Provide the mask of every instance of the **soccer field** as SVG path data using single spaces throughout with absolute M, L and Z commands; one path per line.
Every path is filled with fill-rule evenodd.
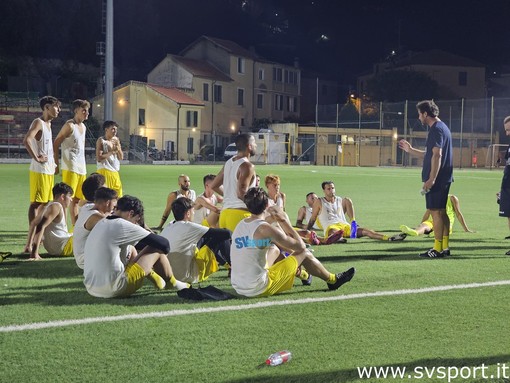
M 27 255 L 20 254 L 26 241 L 28 196 L 28 165 L 0 165 L 2 188 L 0 251 L 11 251 L 14 255 L 0 264 L 0 382 L 286 382 L 508 382 L 510 360 L 508 327 L 510 278 L 508 269 L 510 241 L 503 238 L 509 234 L 507 219 L 499 218 L 495 194 L 499 189 L 502 173 L 497 170 L 456 170 L 451 192 L 459 197 L 461 209 L 468 224 L 477 233 L 464 233 L 457 220 L 450 240 L 452 256 L 444 259 L 421 259 L 416 254 L 431 247 L 433 238 L 409 237 L 403 242 L 389 243 L 362 238 L 335 245 L 314 247 L 315 255 L 334 273 L 354 266 L 358 270 L 352 281 L 336 291 L 326 291 L 326 284 L 316 278 L 311 286 L 302 286 L 298 280 L 291 291 L 271 298 L 251 299 L 239 298 L 222 302 L 187 302 L 178 297 L 175 291 L 158 292 L 148 283 L 131 298 L 102 300 L 88 295 L 83 287 L 81 272 L 70 258 L 47 258 L 40 262 L 26 262 Z M 321 181 L 335 181 L 337 194 L 353 199 L 358 225 L 391 234 L 397 233 L 400 225 L 418 225 L 425 209 L 424 199 L 420 194 L 420 169 L 398 168 L 356 168 L 256 165 L 256 171 L 262 178 L 271 172 L 281 177 L 281 190 L 287 194 L 287 212 L 294 223 L 298 208 L 304 204 L 305 194 L 312 191 L 322 196 Z M 203 191 L 202 175 L 219 172 L 220 165 L 205 166 L 123 166 L 121 173 L 125 193 L 137 196 L 145 203 L 147 225 L 155 226 L 159 221 L 168 193 L 176 189 L 178 174 L 190 175 L 193 190 Z M 285 349 L 293 353 L 292 361 L 281 366 L 257 368 L 270 353 Z M 225 269 L 210 277 L 207 284 L 232 292 Z M 375 372 L 388 376 L 375 378 Z

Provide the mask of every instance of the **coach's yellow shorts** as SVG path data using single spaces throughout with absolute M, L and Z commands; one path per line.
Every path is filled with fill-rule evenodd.
M 71 236 L 64 247 L 64 248 L 61 255 L 64 256 L 73 256 L 73 237 Z
M 270 296 L 291 289 L 293 285 L 294 280 L 298 266 L 298 262 L 294 256 L 288 256 L 288 257 L 272 265 L 268 270 L 268 284 L 266 290 L 259 296 Z
M 82 186 L 85 179 L 86 179 L 86 175 L 82 175 L 68 170 L 62 170 L 62 181 L 68 185 L 73 189 L 73 197 L 78 199 L 85 200 L 82 190 Z
M 332 232 L 342 230 L 344 231 L 343 237 L 347 238 L 348 237 L 350 236 L 350 232 L 351 232 L 350 228 L 350 224 L 346 224 L 338 223 L 339 224 L 335 224 L 328 226 L 325 232 L 325 236 L 328 237 L 331 233 Z
M 127 279 L 127 287 L 121 296 L 127 296 L 131 295 L 141 288 L 143 284 L 146 275 L 144 270 L 139 264 L 135 263 L 131 263 L 126 267 L 125 272 Z
M 54 199 L 53 198 L 52 189 L 54 185 L 54 175 L 40 173 L 29 171 L 30 202 L 46 203 Z
M 249 211 L 240 209 L 225 209 L 221 211 L 219 219 L 219 227 L 227 229 L 233 232 L 239 222 L 245 218 L 252 216 Z
M 117 172 L 111 171 L 103 168 L 97 170 L 97 173 L 102 174 L 105 178 L 105 186 L 114 190 L 117 191 L 118 195 L 119 198 L 123 196 L 122 185 L 119 172 Z
M 196 249 L 195 258 L 197 263 L 198 269 L 198 281 L 201 282 L 207 279 L 209 275 L 219 270 L 219 266 L 213 251 L 206 245 L 203 245 L 200 249 Z

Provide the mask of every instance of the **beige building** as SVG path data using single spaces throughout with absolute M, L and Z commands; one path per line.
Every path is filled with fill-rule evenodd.
M 113 120 L 119 124 L 119 130 L 118 135 L 126 151 L 131 146 L 130 154 L 140 158 L 135 158 L 143 161 L 147 147 L 164 150 L 167 159 L 177 159 L 188 160 L 193 158 L 199 152 L 201 119 L 204 106 L 202 102 L 196 100 L 181 90 L 134 81 L 130 81 L 114 88 L 113 99 Z M 103 121 L 104 94 L 93 98 L 94 115 L 98 118 L 101 124 Z
M 446 52 L 435 49 L 424 52 L 410 52 L 401 56 L 396 56 L 391 60 L 374 64 L 373 71 L 358 77 L 357 84 L 358 94 L 362 94 L 366 92 L 368 81 L 376 75 L 385 71 L 394 70 L 405 70 L 425 73 L 430 77 L 437 82 L 444 92 L 448 93 L 448 98 L 457 98 L 476 99 L 486 97 L 485 66 L 473 60 Z
M 300 78 L 300 69 L 260 59 L 255 53 L 242 47 L 231 41 L 202 36 L 183 50 L 179 56 L 167 55 L 148 75 L 148 83 L 185 90 L 188 95 L 204 104 L 201 123 L 202 140 L 211 144 L 214 140 L 219 148 L 230 142 L 231 135 L 251 127 L 255 119 L 266 119 L 270 121 L 280 121 L 299 116 Z

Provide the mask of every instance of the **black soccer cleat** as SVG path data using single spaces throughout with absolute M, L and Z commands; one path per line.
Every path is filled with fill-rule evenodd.
M 355 273 L 355 268 L 351 268 L 343 272 L 336 274 L 336 282 L 332 284 L 327 283 L 329 290 L 336 290 L 344 284 L 350 281 L 353 277 Z

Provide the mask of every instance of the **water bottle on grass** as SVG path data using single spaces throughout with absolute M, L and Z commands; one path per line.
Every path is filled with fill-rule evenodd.
M 272 366 L 276 366 L 287 362 L 291 359 L 292 355 L 290 351 L 284 350 L 285 351 L 280 351 L 272 354 L 268 357 L 265 363 L 267 365 Z
M 351 239 L 355 239 L 357 236 L 357 224 L 355 220 L 352 220 L 351 224 L 350 233 L 350 237 Z

